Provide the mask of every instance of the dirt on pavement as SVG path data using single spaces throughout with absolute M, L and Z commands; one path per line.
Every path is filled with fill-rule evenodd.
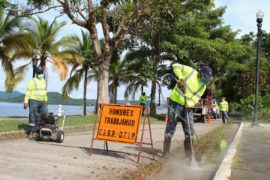
M 150 146 L 144 145 L 140 163 L 137 164 L 138 146 L 122 143 L 108 142 L 109 151 L 107 155 L 104 151 L 104 141 L 94 141 L 93 151 L 91 157 L 89 154 L 92 135 L 92 131 L 88 131 L 76 133 L 66 134 L 64 142 L 60 144 L 52 142 L 43 142 L 31 141 L 25 138 L 21 139 L 3 140 L 0 141 L 0 175 L 1 179 L 10 179 L 14 180 L 19 179 L 36 179 L 47 179 L 97 179 L 101 180 L 114 179 L 133 179 L 134 177 L 130 175 L 130 172 L 137 172 L 145 167 L 162 161 L 161 156 L 163 144 L 163 141 L 165 126 L 164 122 L 151 125 L 155 156 L 155 160 L 152 159 L 151 150 Z M 220 121 L 213 121 L 211 125 L 199 123 L 195 123 L 195 130 L 199 137 L 222 125 Z M 172 141 L 172 150 L 179 147 L 183 143 L 184 137 L 181 124 L 179 123 Z M 144 135 L 144 141 L 149 142 L 150 140 L 148 130 L 146 127 Z
M 179 150 L 172 152 L 171 156 L 162 164 L 162 168 L 155 174 L 151 176 L 150 180 L 165 180 L 163 179 L 177 180 L 181 179 L 182 180 L 202 180 L 213 179 L 217 170 L 225 155 L 229 146 L 235 135 L 239 127 L 240 123 L 232 123 L 232 124 L 221 126 L 203 136 L 199 141 L 195 142 L 193 147 L 194 153 L 192 160 L 184 158 L 184 153 L 179 153 Z

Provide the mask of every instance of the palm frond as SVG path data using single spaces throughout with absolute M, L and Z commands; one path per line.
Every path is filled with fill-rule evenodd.
M 59 71 L 60 79 L 63 80 L 66 78 L 68 70 L 67 66 L 64 61 L 56 57 L 52 57 L 53 63 L 55 66 Z
M 80 82 L 83 78 L 83 69 L 79 69 L 81 70 L 76 71 L 76 73 L 72 74 L 74 75 L 70 77 L 64 85 L 62 89 L 62 95 L 65 100 L 74 89 L 78 89 Z

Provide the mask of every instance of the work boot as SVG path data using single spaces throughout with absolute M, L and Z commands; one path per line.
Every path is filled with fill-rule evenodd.
M 164 158 L 168 157 L 170 149 L 171 142 L 171 138 L 170 135 L 165 135 L 164 141 L 163 152 L 163 156 Z

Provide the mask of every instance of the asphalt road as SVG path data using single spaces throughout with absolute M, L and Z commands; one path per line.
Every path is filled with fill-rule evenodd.
M 144 146 L 140 164 L 137 163 L 138 147 L 134 145 L 121 143 L 110 142 L 108 143 L 109 153 L 105 154 L 103 150 L 104 148 L 104 141 L 94 141 L 94 146 L 93 153 L 90 157 L 89 153 L 92 135 L 92 131 L 85 132 L 75 133 L 65 135 L 64 143 L 44 142 L 31 141 L 25 138 L 21 139 L 3 140 L 0 141 L 0 179 L 4 180 L 8 179 L 12 180 L 21 179 L 29 180 L 33 179 L 37 180 L 42 179 L 66 179 L 75 180 L 84 179 L 98 179 L 102 180 L 111 179 L 123 179 L 126 172 L 135 171 L 140 167 L 155 161 L 150 153 L 150 146 Z M 161 157 L 165 124 L 163 123 L 152 125 L 152 135 L 154 143 L 154 151 L 157 157 Z M 196 123 L 194 128 L 199 136 L 208 132 L 220 125 L 220 122 L 213 122 L 211 125 Z M 179 123 L 177 129 L 172 141 L 172 150 L 181 144 L 182 144 L 184 138 L 181 125 Z M 150 140 L 148 130 L 147 128 L 144 135 L 144 141 L 149 142 Z

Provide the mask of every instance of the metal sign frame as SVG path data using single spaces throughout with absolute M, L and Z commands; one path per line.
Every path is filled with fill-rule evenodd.
M 100 105 L 98 109 L 96 118 L 94 124 L 92 136 L 90 149 L 90 153 L 88 154 L 92 155 L 93 145 L 95 140 L 99 140 L 104 141 L 104 150 L 107 154 L 109 150 L 108 147 L 108 141 L 122 143 L 126 143 L 135 144 L 133 145 L 138 146 L 139 151 L 138 154 L 137 163 L 141 162 L 140 161 L 142 150 L 143 145 L 149 145 L 151 146 L 151 150 L 154 160 L 154 153 L 152 136 L 150 118 L 150 114 L 149 109 L 150 108 L 146 107 L 144 109 L 143 115 L 144 113 L 143 123 L 141 124 L 142 128 L 140 141 L 138 143 L 137 138 L 137 137 L 139 134 L 140 123 L 138 123 L 136 138 L 136 141 L 134 142 L 127 142 L 110 140 L 97 138 L 96 127 L 98 122 L 100 128 L 100 121 L 102 114 L 103 107 L 107 105 L 111 106 L 115 106 L 128 107 L 126 108 L 133 107 L 130 105 L 110 104 L 103 104 L 105 105 Z M 144 142 L 143 138 L 145 129 L 146 120 L 147 118 L 149 130 L 150 142 Z M 141 112 L 140 110 L 139 121 L 141 121 Z M 138 106 L 132 106 L 134 107 L 138 107 Z M 142 110 L 142 106 L 139 106 L 141 108 Z

